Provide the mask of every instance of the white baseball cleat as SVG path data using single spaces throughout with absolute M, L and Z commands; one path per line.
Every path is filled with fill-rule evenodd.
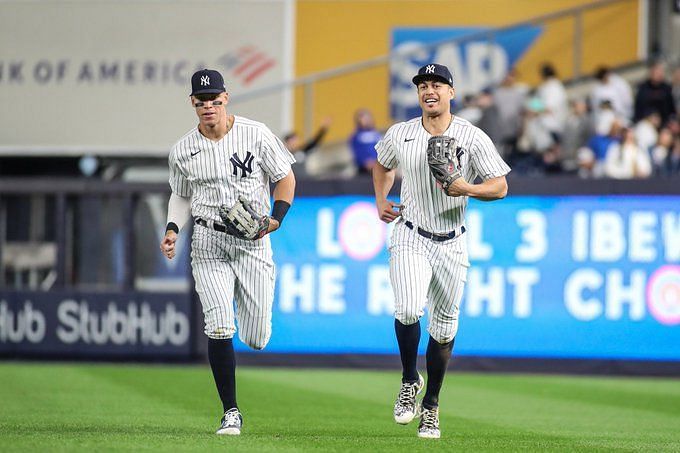
M 397 399 L 394 406 L 394 419 L 396 423 L 405 425 L 411 422 L 417 414 L 416 396 L 421 392 L 424 387 L 424 380 L 420 372 L 418 375 L 418 381 L 413 383 L 402 383 Z
M 221 424 L 220 428 L 216 432 L 216 434 L 221 435 L 240 435 L 243 421 L 241 414 L 237 408 L 234 408 L 227 410 L 221 420 Z
M 439 427 L 439 414 L 438 407 L 432 409 L 428 409 L 422 406 L 422 403 L 419 408 L 420 421 L 418 429 L 418 437 L 438 439 L 441 435 Z

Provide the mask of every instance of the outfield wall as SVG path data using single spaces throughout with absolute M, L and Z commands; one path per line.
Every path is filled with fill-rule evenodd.
M 637 181 L 587 181 L 564 178 L 531 180 L 510 178 L 510 197 L 492 203 L 470 202 L 464 239 L 468 241 L 471 266 L 461 309 L 456 358 L 495 361 L 560 360 L 575 363 L 642 361 L 649 372 L 663 362 L 680 371 L 680 188 L 671 180 Z M 388 253 L 390 228 L 377 219 L 368 177 L 349 181 L 300 181 L 297 199 L 282 229 L 272 236 L 277 272 L 272 339 L 265 352 L 250 352 L 238 339 L 235 343 L 245 363 L 322 363 L 376 365 L 384 359 L 394 365 L 397 351 L 392 325 L 393 298 L 389 280 Z M 188 230 L 176 260 L 166 261 L 156 250 L 164 223 L 157 207 L 136 211 L 136 221 L 123 223 L 118 229 L 132 225 L 144 227 L 134 232 L 121 231 L 123 239 L 109 241 L 120 254 L 111 256 L 112 267 L 131 262 L 114 274 L 128 274 L 121 289 L 102 294 L 73 286 L 76 280 L 59 280 L 65 289 L 46 292 L 11 291 L 6 287 L 0 291 L 0 354 L 14 357 L 41 354 L 77 357 L 195 357 L 204 354 L 199 306 L 182 288 L 190 288 Z M 89 338 L 102 338 L 104 324 L 112 328 L 101 344 L 81 339 L 67 344 L 62 337 L 77 326 L 87 326 Z M 69 190 L 91 195 L 125 187 L 91 183 L 73 186 Z M 0 200 L 22 184 L 0 180 Z M 167 191 L 165 185 L 136 185 L 135 191 Z M 189 338 L 180 335 L 183 315 L 192 320 Z M 114 343 L 123 330 L 129 333 L 122 349 Z M 154 337 L 167 339 L 156 346 L 146 340 Z M 133 247 L 121 247 L 130 236 L 136 239 Z M 59 184 L 50 183 L 45 189 L 59 192 Z M 181 337 L 187 341 L 173 346 L 171 339 Z M 40 341 L 29 340 L 40 331 Z M 33 191 L 44 186 L 32 182 Z

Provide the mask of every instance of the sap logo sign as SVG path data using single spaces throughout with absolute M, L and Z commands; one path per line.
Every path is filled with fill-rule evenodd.
M 535 41 L 542 31 L 541 27 L 525 26 L 501 32 L 495 35 L 491 42 L 484 35 L 459 43 L 444 43 L 453 39 L 484 32 L 485 28 L 398 28 L 393 30 L 393 57 L 390 64 L 391 100 L 392 116 L 398 120 L 420 115 L 417 97 L 411 80 L 421 66 L 434 62 L 447 65 L 453 74 L 456 96 L 459 100 L 467 93 L 476 93 L 489 86 L 497 84 L 501 81 L 509 69 L 514 66 Z

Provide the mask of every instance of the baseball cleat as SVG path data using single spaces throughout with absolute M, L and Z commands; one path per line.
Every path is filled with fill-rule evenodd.
M 424 387 L 424 380 L 422 375 L 418 374 L 418 381 L 411 383 L 402 383 L 397 399 L 394 406 L 394 419 L 396 423 L 404 425 L 410 423 L 417 414 L 416 396 L 421 392 Z
M 241 414 L 237 408 L 233 408 L 226 411 L 224 415 L 221 420 L 221 424 L 220 428 L 216 432 L 216 434 L 221 435 L 240 435 L 242 425 L 243 421 Z
M 425 438 L 431 438 L 438 439 L 441 435 L 439 427 L 439 414 L 438 407 L 431 409 L 426 408 L 421 405 L 419 409 L 420 420 L 418 430 L 418 437 Z

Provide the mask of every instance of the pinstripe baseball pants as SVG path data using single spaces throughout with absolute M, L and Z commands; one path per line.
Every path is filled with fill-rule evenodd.
M 270 239 L 267 235 L 259 241 L 247 241 L 195 224 L 192 241 L 192 270 L 204 315 L 205 333 L 208 337 L 216 339 L 232 338 L 236 331 L 236 320 L 238 324 L 240 339 L 250 347 L 256 349 L 263 349 L 270 339 L 275 277 L 275 266 L 273 262 Z
M 459 310 L 469 265 L 466 241 L 462 236 L 443 242 L 436 242 L 422 236 L 414 229 L 409 229 L 401 218 L 393 230 L 390 246 L 390 276 L 395 298 L 395 317 L 403 324 L 408 325 L 416 323 L 424 313 L 425 305 L 429 306 L 429 322 L 428 331 L 435 340 L 443 344 L 451 341 L 457 334 Z

